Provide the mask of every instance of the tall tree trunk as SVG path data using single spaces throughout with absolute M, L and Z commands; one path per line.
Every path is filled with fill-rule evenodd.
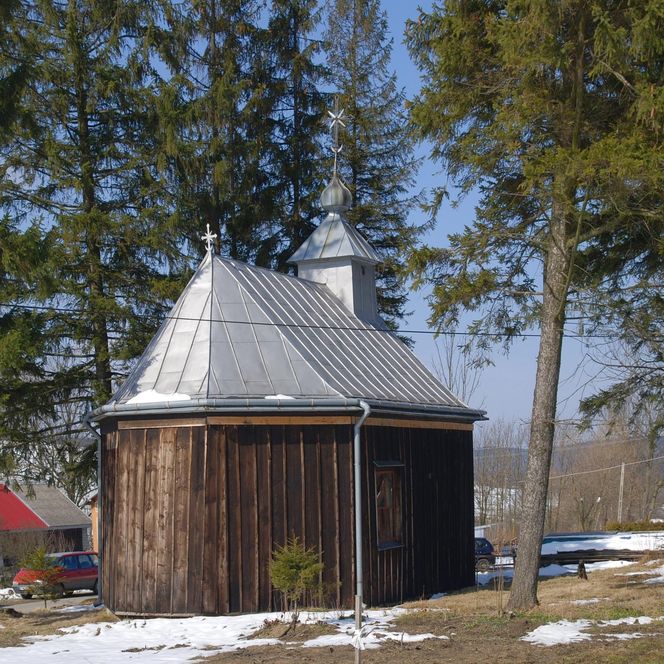
M 537 604 L 537 584 L 545 519 L 548 482 L 552 454 L 565 313 L 571 252 L 567 242 L 567 221 L 563 207 L 554 203 L 553 216 L 544 269 L 544 287 L 541 317 L 541 333 L 531 421 L 528 465 L 524 489 L 522 515 L 519 537 L 519 549 L 515 564 L 515 572 L 508 606 L 509 610 L 528 610 Z

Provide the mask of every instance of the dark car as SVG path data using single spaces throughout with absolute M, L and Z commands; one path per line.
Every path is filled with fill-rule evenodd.
M 475 537 L 475 570 L 481 572 L 487 572 L 494 564 L 495 566 L 496 556 L 492 543 L 488 539 L 481 537 Z
M 53 559 L 55 566 L 58 571 L 56 582 L 56 592 L 61 595 L 69 594 L 75 590 L 87 589 L 96 593 L 98 585 L 98 561 L 96 551 L 74 551 L 48 554 L 48 557 Z M 25 599 L 30 599 L 42 581 L 38 570 L 21 568 L 15 576 L 12 586 L 14 591 Z

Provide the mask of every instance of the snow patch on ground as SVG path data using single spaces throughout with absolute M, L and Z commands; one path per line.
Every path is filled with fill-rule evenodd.
M 656 576 L 643 582 L 646 584 L 651 584 L 664 583 L 664 566 L 653 569 L 648 572 L 649 575 L 653 575 Z
M 552 564 L 540 568 L 539 573 L 539 577 L 552 577 L 568 575 L 575 575 L 577 572 L 577 565 L 564 565 Z M 513 576 L 513 568 L 504 568 L 485 572 L 476 572 L 477 585 L 487 585 L 493 579 L 501 576 L 505 579 L 511 579 Z M 604 561 L 606 562 L 589 563 L 585 565 L 587 573 L 597 570 L 616 568 L 633 564 L 633 562 L 627 561 Z
M 278 639 L 250 639 L 251 635 L 269 622 L 288 619 L 283 613 L 262 613 L 236 616 L 178 618 L 128 619 L 113 623 L 93 623 L 61 629 L 56 635 L 41 637 L 28 637 L 22 646 L 2 649 L 3 661 L 10 661 L 14 664 L 32 664 L 36 661 L 47 661 L 51 664 L 70 664 L 74 653 L 78 661 L 93 661 L 97 664 L 117 664 L 118 661 L 180 663 L 194 657 L 204 657 L 245 648 L 279 644 Z M 337 613 L 314 612 L 301 615 L 300 621 L 312 623 L 323 621 L 336 628 L 338 633 L 318 637 L 305 642 L 304 647 L 356 645 L 363 649 L 377 648 L 386 641 L 414 642 L 432 638 L 447 639 L 429 634 L 411 635 L 394 629 L 391 622 L 408 610 L 397 608 L 392 609 L 364 611 L 365 621 L 359 638 L 355 633 L 353 617 L 343 618 Z
M 53 610 L 58 613 L 81 613 L 95 611 L 99 609 L 100 607 L 93 604 L 79 604 L 77 605 L 72 605 L 63 607 L 59 607 Z
M 12 588 L 0 588 L 0 599 L 19 599 L 20 595 L 16 593 Z
M 664 616 L 654 619 L 647 616 L 631 617 L 612 620 L 596 621 L 584 619 L 573 621 L 563 620 L 541 626 L 523 636 L 521 640 L 542 646 L 550 646 L 567 644 L 590 640 L 592 638 L 598 638 L 606 640 L 639 638 L 646 635 L 637 632 L 621 634 L 612 633 L 588 634 L 589 629 L 595 626 L 599 628 L 621 625 L 647 625 L 655 621 L 664 621 Z
M 586 605 L 595 604 L 600 602 L 609 600 L 609 598 L 592 598 L 588 599 L 571 600 L 571 604 L 578 605 Z
M 582 540 L 555 540 L 542 545 L 542 554 L 554 554 L 559 552 L 585 550 L 625 550 L 644 551 L 664 549 L 664 532 L 648 533 L 622 533 L 618 532 L 610 536 L 596 537 L 589 536 Z
M 161 393 L 151 389 L 139 393 L 127 401 L 127 404 L 152 403 L 174 402 L 177 401 L 192 400 L 189 395 L 178 393 Z
M 619 575 L 629 577 L 633 576 L 649 576 L 653 577 L 642 582 L 645 584 L 655 584 L 664 583 L 664 565 L 650 570 L 633 572 L 629 572 Z M 658 565 L 662 561 L 656 561 Z

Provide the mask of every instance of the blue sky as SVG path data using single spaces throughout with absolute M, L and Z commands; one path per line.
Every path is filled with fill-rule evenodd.
M 528 421 L 531 409 L 539 338 L 531 337 L 515 342 L 508 357 L 497 348 L 493 356 L 494 366 L 482 371 L 479 385 L 471 401 L 471 405 L 486 409 L 491 419 Z M 559 394 L 559 418 L 575 418 L 580 396 L 591 393 L 593 384 L 598 384 L 597 369 L 587 360 L 584 342 L 576 339 L 566 339 L 563 348 L 563 364 Z M 427 12 L 433 3 L 425 1 L 418 4 L 396 0 L 383 0 L 394 42 L 392 57 L 393 67 L 408 96 L 413 96 L 420 87 L 419 72 L 411 61 L 407 50 L 403 43 L 403 32 L 407 18 L 417 18 L 419 5 Z M 429 244 L 444 245 L 448 234 L 458 230 L 472 221 L 475 197 L 471 195 L 456 208 L 446 205 L 440 212 L 436 228 L 426 237 Z M 428 308 L 422 292 L 411 292 L 409 306 L 413 313 L 406 322 L 405 329 L 427 329 Z M 430 187 L 444 176 L 439 173 L 440 167 L 429 160 L 427 146 L 422 145 L 419 152 L 424 158 L 417 187 Z M 435 354 L 434 339 L 429 335 L 414 335 L 416 353 L 429 367 Z M 417 211 L 413 215 L 413 221 L 422 223 L 425 219 L 424 214 Z

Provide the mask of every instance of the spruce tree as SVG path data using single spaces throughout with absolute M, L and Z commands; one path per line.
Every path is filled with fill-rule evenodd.
M 339 93 L 339 105 L 345 110 L 347 126 L 340 155 L 340 171 L 353 196 L 354 204 L 347 217 L 384 256 L 385 262 L 378 267 L 379 307 L 382 317 L 395 326 L 404 315 L 405 291 L 397 274 L 405 251 L 413 246 L 417 233 L 407 219 L 414 200 L 410 192 L 417 166 L 414 156 L 414 143 L 407 124 L 404 91 L 398 87 L 395 73 L 390 67 L 392 41 L 388 36 L 387 18 L 379 0 L 334 0 L 329 6 L 325 45 L 330 86 Z
M 325 130 L 324 121 L 327 98 L 321 90 L 325 72 L 324 67 L 317 62 L 321 44 L 313 35 L 318 25 L 319 15 L 315 0 L 273 0 L 269 24 L 269 60 L 272 64 L 273 124 L 272 173 L 276 203 L 274 225 L 276 233 L 273 239 L 274 267 L 285 271 L 286 262 L 312 231 L 321 212 L 318 205 L 318 199 L 324 185 L 324 163 L 321 157 L 321 138 Z
M 163 310 L 163 300 L 179 290 L 164 273 L 166 260 L 176 272 L 178 255 L 162 222 L 159 177 L 153 158 L 155 120 L 150 85 L 154 75 L 140 39 L 148 33 L 149 5 L 134 0 L 70 0 L 66 3 L 26 2 L 11 17 L 0 69 L 7 66 L 6 54 L 10 48 L 32 65 L 6 144 L 0 148 L 0 348 L 0 430 L 5 468 L 16 470 L 17 456 L 32 446 L 81 431 L 83 412 L 108 400 L 127 362 L 145 347 Z
M 608 0 L 551 2 L 449 0 L 408 25 L 407 43 L 423 75 L 423 86 L 411 110 L 421 138 L 432 141 L 432 156 L 442 161 L 463 192 L 478 187 L 482 195 L 473 221 L 460 233 L 450 236 L 450 249 L 426 248 L 414 254 L 413 267 L 434 288 L 433 319 L 439 327 L 456 324 L 462 310 L 477 312 L 475 332 L 513 337 L 531 325 L 539 326 L 540 340 L 518 556 L 509 604 L 512 609 L 530 609 L 537 601 L 536 593 L 555 420 L 563 334 L 571 298 L 576 310 L 586 299 L 598 305 L 613 303 L 629 290 L 654 280 L 661 284 L 662 191 L 664 187 L 661 141 L 664 113 L 664 50 L 661 0 L 617 4 Z M 444 199 L 444 185 L 440 185 L 434 205 Z
M 272 113 L 274 94 L 270 87 L 270 65 L 266 58 L 268 29 L 260 24 L 260 3 L 256 0 L 188 0 L 182 4 L 168 6 L 164 19 L 165 28 L 156 30 L 155 42 L 168 69 L 161 86 L 159 122 L 159 133 L 163 166 L 169 174 L 175 222 L 194 244 L 188 249 L 195 254 L 200 252 L 199 232 L 208 224 L 217 237 L 217 249 L 225 255 L 251 262 L 267 263 L 262 254 L 273 233 L 271 226 L 275 211 L 271 165 Z

